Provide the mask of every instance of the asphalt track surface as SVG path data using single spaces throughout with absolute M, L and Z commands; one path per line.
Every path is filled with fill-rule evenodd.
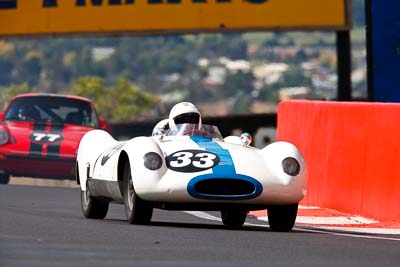
M 226 230 L 220 222 L 203 218 L 184 212 L 155 210 L 151 225 L 144 226 L 131 225 L 126 222 L 123 206 L 112 204 L 105 220 L 85 220 L 81 214 L 79 188 L 46 187 L 13 185 L 0 185 L 0 267 L 25 266 L 55 267 L 62 266 L 169 266 L 173 267 L 220 266 L 394 266 L 400 266 L 400 236 L 364 236 L 360 234 L 349 235 L 325 232 L 313 232 L 306 228 L 296 227 L 293 232 L 283 233 L 270 231 L 265 222 L 250 218 L 246 219 L 248 224 L 239 230 Z M 210 213 L 212 219 L 219 213 Z

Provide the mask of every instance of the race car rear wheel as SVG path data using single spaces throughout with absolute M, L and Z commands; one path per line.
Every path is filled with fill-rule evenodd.
M 103 219 L 106 217 L 109 207 L 109 202 L 103 200 L 97 199 L 90 194 L 90 188 L 88 184 L 88 182 L 86 186 L 86 191 L 81 190 L 81 207 L 83 214 L 86 218 L 93 219 Z
M 296 203 L 297 204 L 287 205 L 280 205 L 272 206 L 268 207 L 268 220 L 270 227 L 271 230 L 276 231 L 284 232 L 292 230 L 293 227 L 297 216 L 298 204 Z
M 124 173 L 123 177 L 124 181 L 124 201 L 125 211 L 127 219 L 130 224 L 148 224 L 151 220 L 152 215 L 153 211 L 153 207 L 147 202 L 143 200 L 136 194 L 132 180 L 131 176 L 131 172 L 129 162 L 124 165 Z
M 247 211 L 240 210 L 234 209 L 227 209 L 221 211 L 221 217 L 223 224 L 227 227 L 231 229 L 240 228 L 244 223 L 246 219 L 247 215 Z

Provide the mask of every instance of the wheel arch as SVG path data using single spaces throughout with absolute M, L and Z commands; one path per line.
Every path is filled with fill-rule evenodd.
M 77 185 L 80 185 L 79 168 L 79 165 L 77 160 L 76 162 L 75 167 L 75 177 Z
M 124 168 L 126 164 L 130 164 L 129 156 L 128 156 L 127 152 L 123 150 L 120 154 L 119 156 L 117 170 L 117 176 L 119 187 L 121 194 L 122 196 L 123 194 L 123 188 L 124 172 Z

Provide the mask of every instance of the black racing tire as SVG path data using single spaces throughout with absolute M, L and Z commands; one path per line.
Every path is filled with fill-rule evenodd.
M 10 181 L 10 175 L 7 173 L 0 173 L 0 184 L 8 184 Z
M 232 229 L 236 229 L 242 227 L 246 219 L 247 215 L 248 212 L 246 211 L 235 209 L 224 209 L 226 210 L 221 210 L 221 218 L 223 223 L 227 228 Z
M 86 187 L 86 191 L 81 190 L 81 206 L 82 212 L 85 218 L 92 219 L 103 219 L 106 217 L 109 207 L 109 201 L 107 201 L 95 198 L 96 197 L 91 196 L 90 192 L 90 188 L 87 182 Z
M 153 208 L 151 204 L 141 199 L 136 193 L 134 188 L 132 179 L 131 175 L 131 171 L 129 161 L 125 163 L 123 175 L 124 191 L 124 203 L 127 220 L 130 224 L 136 224 L 145 225 L 150 223 L 152 216 L 153 212 Z
M 276 205 L 268 207 L 268 219 L 269 225 L 271 230 L 280 232 L 284 232 L 291 231 L 294 226 L 296 220 L 298 208 L 298 203 L 294 204 L 288 205 Z

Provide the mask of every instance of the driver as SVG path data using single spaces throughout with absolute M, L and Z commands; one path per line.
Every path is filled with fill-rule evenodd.
M 21 106 L 18 110 L 18 119 L 21 121 L 30 121 L 39 120 L 40 116 L 40 114 L 38 110 L 32 106 Z
M 198 125 L 198 129 L 201 129 L 202 123 L 201 115 L 199 111 L 195 105 L 189 102 L 181 102 L 177 104 L 171 109 L 169 116 L 169 121 L 168 121 L 170 130 L 171 129 L 175 129 L 177 124 L 189 123 Z
M 189 102 L 181 102 L 174 105 L 171 110 L 169 114 L 169 118 L 161 121 L 154 127 L 153 131 L 153 135 L 160 131 L 165 131 L 169 129 L 174 133 L 177 129 L 177 124 L 189 123 L 197 125 L 196 129 L 201 129 L 202 123 L 201 114 L 195 105 Z

